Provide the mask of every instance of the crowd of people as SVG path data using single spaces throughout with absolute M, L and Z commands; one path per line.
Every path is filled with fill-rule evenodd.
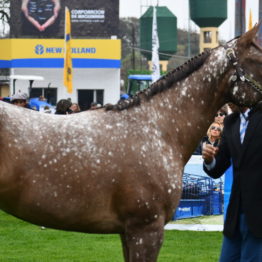
M 213 121 L 209 127 L 207 131 L 207 133 L 200 142 L 198 146 L 194 152 L 193 155 L 202 155 L 202 151 L 203 147 L 207 144 L 209 144 L 215 147 L 218 147 L 220 143 L 222 133 L 224 125 L 224 120 L 227 115 L 232 112 L 232 111 L 228 105 L 226 105 L 219 109 L 219 110 L 215 116 Z
M 62 99 L 57 102 L 55 107 L 47 103 L 43 105 L 42 111 L 38 109 L 34 106 L 30 106 L 28 102 L 29 98 L 27 94 L 23 92 L 18 92 L 9 98 L 3 98 L 2 100 L 6 102 L 9 102 L 14 105 L 22 107 L 39 111 L 46 113 L 51 113 L 63 115 L 78 113 L 82 111 L 78 103 L 73 103 L 72 104 L 71 99 Z M 102 107 L 102 105 L 96 102 L 92 102 L 89 110 L 93 110 L 98 109 Z M 46 98 L 44 96 L 40 96 L 38 99 L 39 101 L 46 102 Z M 54 109 L 56 110 L 51 110 Z

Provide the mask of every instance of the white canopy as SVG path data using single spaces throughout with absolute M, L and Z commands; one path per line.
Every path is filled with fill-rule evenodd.
M 31 75 L 10 75 L 10 79 L 20 80 L 24 80 L 31 81 L 29 80 L 43 81 L 44 79 L 45 78 L 41 76 Z

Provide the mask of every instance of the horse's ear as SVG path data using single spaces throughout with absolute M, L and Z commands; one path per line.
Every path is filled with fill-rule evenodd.
M 254 41 L 256 37 L 256 35 L 262 23 L 262 20 L 258 23 L 251 29 L 240 37 L 239 42 L 238 40 L 239 45 L 243 46 L 245 47 L 250 45 L 252 41 Z

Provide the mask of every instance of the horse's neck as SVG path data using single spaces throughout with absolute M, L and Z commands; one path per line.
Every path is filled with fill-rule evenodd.
M 184 80 L 174 84 L 174 86 L 164 92 L 157 95 L 153 98 L 154 102 L 151 103 L 151 112 L 158 112 L 151 117 L 156 117 L 157 126 L 172 145 L 182 153 L 185 162 L 187 161 L 201 139 L 206 133 L 208 127 L 213 120 L 216 112 L 226 102 L 225 97 L 225 91 L 228 83 L 226 74 L 229 68 L 223 48 L 217 50 L 212 54 L 210 56 L 204 65 Z

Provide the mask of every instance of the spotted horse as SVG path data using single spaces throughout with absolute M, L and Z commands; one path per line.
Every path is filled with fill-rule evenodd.
M 254 106 L 262 100 L 262 50 L 256 41 L 256 35 L 260 25 L 256 25 L 253 29 L 240 37 L 196 57 L 164 76 L 145 90 L 125 101 L 99 109 L 66 116 L 43 114 L 0 102 L 0 208 L 10 214 L 35 224 L 56 229 L 89 233 L 115 233 L 120 235 L 125 262 L 156 262 L 164 238 L 164 226 L 171 219 L 178 204 L 181 194 L 183 168 L 213 119 L 218 109 L 226 103 L 231 102 L 239 105 Z

